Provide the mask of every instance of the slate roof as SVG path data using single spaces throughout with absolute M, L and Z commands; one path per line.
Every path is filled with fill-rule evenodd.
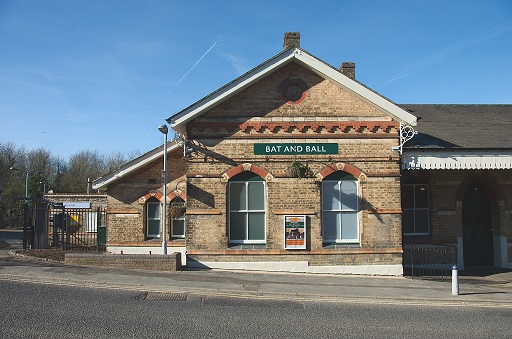
M 405 144 L 405 148 L 427 148 L 484 149 L 512 149 L 512 105 L 498 104 L 476 104 L 472 105 L 442 104 L 398 104 L 404 109 L 418 118 L 417 126 L 413 128 L 419 133 Z

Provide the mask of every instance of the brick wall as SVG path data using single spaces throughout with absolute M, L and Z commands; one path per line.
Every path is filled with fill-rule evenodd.
M 181 270 L 181 253 L 177 252 L 167 255 L 156 255 L 134 254 L 128 254 L 124 255 L 118 254 L 103 254 L 81 253 L 67 253 L 65 256 L 65 263 L 69 264 L 89 266 L 105 266 L 118 268 L 151 270 L 164 271 L 177 271 Z
M 102 208 L 102 209 L 107 207 L 107 196 L 104 194 L 87 194 L 65 193 L 46 193 L 44 198 L 52 202 L 91 202 L 91 210 L 94 210 L 98 208 Z
M 163 185 L 163 157 L 150 164 L 141 168 L 140 169 L 112 185 L 108 189 L 108 203 L 107 238 L 107 243 L 111 242 L 120 243 L 138 243 L 146 241 L 146 231 L 146 201 L 149 197 L 153 196 L 162 201 Z M 167 178 L 168 182 L 167 187 L 168 199 L 167 203 L 169 204 L 171 198 L 177 195 L 186 196 L 186 187 L 185 182 L 186 162 L 183 158 L 183 150 L 179 148 L 167 154 Z
M 403 181 L 412 176 L 420 177 L 429 184 L 430 194 L 431 237 L 407 237 L 406 242 L 424 242 L 438 244 L 457 244 L 457 237 L 462 237 L 462 203 L 463 195 L 468 184 L 474 179 L 479 179 L 487 190 L 491 200 L 493 219 L 493 235 L 505 236 L 512 240 L 512 207 L 508 202 L 512 201 L 512 172 L 505 170 L 488 170 L 484 171 L 460 170 L 442 170 L 428 171 L 424 170 L 418 171 L 405 171 Z
M 197 260 L 230 261 L 307 260 L 316 265 L 335 264 L 401 263 L 401 223 L 399 158 L 391 149 L 398 144 L 398 124 L 369 104 L 297 64 L 290 64 L 216 107 L 187 125 L 187 133 L 194 145 L 196 151 L 188 161 L 187 246 L 189 257 Z M 227 210 L 227 182 L 226 173 L 243 164 L 260 174 L 267 174 L 266 250 L 262 253 L 251 251 L 245 253 L 228 251 Z M 359 247 L 368 253 L 341 248 L 334 250 L 323 249 L 321 223 L 321 200 L 320 191 L 322 176 L 331 167 L 354 171 L 359 180 L 360 209 L 359 220 L 361 237 Z M 254 155 L 253 144 L 262 142 L 293 143 L 338 143 L 339 155 L 260 156 Z M 307 214 L 307 251 L 294 252 L 284 250 L 283 214 Z M 277 89 L 284 80 L 289 78 L 300 78 L 309 85 L 305 98 L 298 104 L 285 103 Z M 312 175 L 306 178 L 291 177 L 288 168 L 294 159 L 310 166 Z M 272 251 L 285 251 L 281 255 Z M 382 252 L 371 252 L 378 248 Z

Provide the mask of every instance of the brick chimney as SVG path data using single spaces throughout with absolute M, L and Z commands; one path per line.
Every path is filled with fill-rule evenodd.
M 300 48 L 300 32 L 285 32 L 284 37 L 284 45 L 283 43 L 284 50 L 294 47 Z
M 353 62 L 343 62 L 341 66 L 340 65 L 340 70 L 342 73 L 343 74 L 353 80 L 355 80 L 355 63 Z

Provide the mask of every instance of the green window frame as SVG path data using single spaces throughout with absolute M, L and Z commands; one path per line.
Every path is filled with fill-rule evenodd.
M 266 182 L 260 177 L 250 172 L 243 172 L 228 182 L 228 232 L 229 242 L 235 244 L 266 244 Z

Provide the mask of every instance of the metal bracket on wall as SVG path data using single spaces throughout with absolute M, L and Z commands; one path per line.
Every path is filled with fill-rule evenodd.
M 398 151 L 401 156 L 403 152 L 403 145 L 408 141 L 414 137 L 418 132 L 414 130 L 415 129 L 411 126 L 400 123 L 400 142 L 399 146 L 396 146 L 392 147 L 393 152 L 394 151 Z

